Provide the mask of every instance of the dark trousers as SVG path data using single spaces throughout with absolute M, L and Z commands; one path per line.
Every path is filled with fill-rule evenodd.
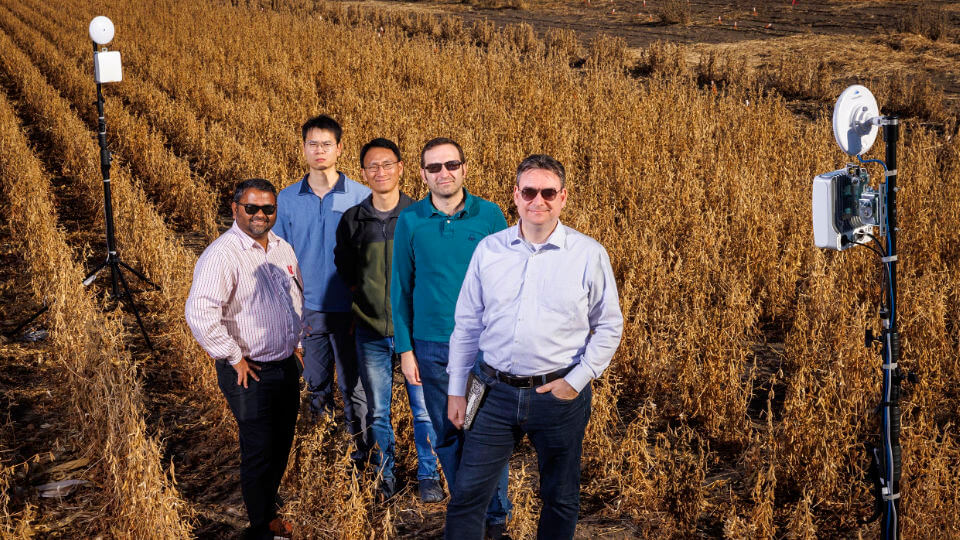
M 356 460 L 365 460 L 370 443 L 368 429 L 370 421 L 366 395 L 360 377 L 354 339 L 350 331 L 352 314 L 348 313 L 328 313 L 315 311 L 304 308 L 304 323 L 307 327 L 307 333 L 302 340 L 304 351 L 304 376 L 309 394 L 311 410 L 315 413 L 334 413 L 334 374 L 344 402 L 344 413 L 347 431 L 355 437 L 357 448 L 352 457 Z
M 591 386 L 587 386 L 573 400 L 562 400 L 549 393 L 538 394 L 534 388 L 516 388 L 493 379 L 475 367 L 473 372 L 491 386 L 470 430 L 466 431 L 462 455 L 454 487 L 447 507 L 445 537 L 458 540 L 483 538 L 484 510 L 497 487 L 501 471 L 509 461 L 515 445 L 524 435 L 528 436 L 537 453 L 540 482 L 540 496 L 543 502 L 538 528 L 538 538 L 544 540 L 573 539 L 579 512 L 580 466 L 583 438 L 591 410 Z
M 240 480 L 242 494 L 250 522 L 249 538 L 273 538 L 267 526 L 276 516 L 276 497 L 287 463 L 294 435 L 299 406 L 299 363 L 293 355 L 282 361 L 255 363 L 261 368 L 258 374 L 259 382 L 248 376 L 248 388 L 237 384 L 237 374 L 233 367 L 222 361 L 216 362 L 219 385 L 237 421 L 241 456 Z

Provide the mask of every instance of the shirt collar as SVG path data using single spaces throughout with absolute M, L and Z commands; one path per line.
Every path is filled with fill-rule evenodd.
M 358 218 L 365 218 L 379 219 L 376 213 L 377 211 L 372 203 L 372 193 L 358 204 Z M 399 213 L 412 203 L 411 199 L 401 191 L 397 205 L 385 215 L 389 218 L 397 217 Z
M 252 248 L 262 248 L 258 242 L 240 229 L 236 221 L 234 221 L 233 226 L 226 232 L 234 234 L 235 237 L 241 248 L 245 251 Z M 279 238 L 271 229 L 268 233 L 268 247 L 271 248 L 275 247 L 279 243 Z
M 476 197 L 470 194 L 468 190 L 464 187 L 463 190 L 464 197 L 463 204 L 463 209 L 450 215 L 451 217 L 456 216 L 463 216 L 472 214 L 476 203 Z M 433 205 L 430 193 L 428 191 L 426 197 L 428 208 L 428 216 L 436 215 L 447 216 L 442 213 Z
M 344 173 L 338 170 L 338 179 L 331 191 L 332 192 L 338 192 L 342 193 L 346 191 L 346 177 Z M 306 173 L 303 178 L 302 178 L 298 195 L 314 194 L 308 183 L 309 173 Z
M 558 220 L 557 226 L 551 234 L 547 238 L 543 245 L 545 247 L 550 246 L 557 249 L 564 249 L 566 245 L 567 232 L 565 226 Z M 531 247 L 534 245 L 521 236 L 520 222 L 516 226 L 512 227 L 509 236 L 509 243 L 512 245 L 523 244 Z

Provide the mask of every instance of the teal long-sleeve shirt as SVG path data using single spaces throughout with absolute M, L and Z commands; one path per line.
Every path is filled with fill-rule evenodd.
M 448 342 L 454 327 L 454 313 L 461 286 L 473 253 L 480 239 L 508 227 L 503 213 L 496 204 L 470 194 L 465 190 L 464 209 L 452 215 L 443 214 L 433 206 L 429 194 L 403 211 L 399 216 L 395 231 L 391 291 L 391 299 L 396 353 L 411 351 L 413 339 L 436 342 Z

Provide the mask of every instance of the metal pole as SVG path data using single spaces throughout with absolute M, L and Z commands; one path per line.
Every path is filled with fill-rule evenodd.
M 113 213 L 110 177 L 111 156 L 106 139 L 106 125 L 104 113 L 104 100 L 102 92 L 102 85 L 98 82 L 96 86 L 97 90 L 98 132 L 97 136 L 100 149 L 100 162 L 104 185 L 104 190 L 107 251 L 108 252 L 107 261 L 111 268 L 111 296 L 116 299 L 120 297 L 117 273 L 119 271 L 115 263 L 117 255 L 116 251 L 114 217 Z M 97 54 L 97 44 L 93 43 L 94 54 Z
M 884 335 L 882 351 L 884 359 L 883 372 L 884 399 L 881 408 L 882 413 L 883 469 L 881 473 L 884 481 L 883 500 L 883 518 L 881 538 L 885 540 L 899 540 L 900 479 L 901 475 L 900 418 L 899 395 L 903 373 L 899 366 L 900 343 L 896 317 L 897 301 L 897 281 L 896 277 L 897 255 L 897 216 L 896 212 L 897 144 L 899 137 L 899 119 L 895 117 L 883 117 L 883 134 L 886 145 L 886 198 L 888 226 L 887 231 L 887 255 L 884 262 L 887 266 L 889 283 L 888 304 L 884 314 Z

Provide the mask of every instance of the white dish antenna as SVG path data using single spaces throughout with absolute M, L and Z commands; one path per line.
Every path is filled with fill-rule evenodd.
M 878 132 L 879 108 L 873 94 L 865 87 L 861 85 L 853 85 L 844 90 L 836 102 L 833 114 L 833 129 L 836 142 L 845 153 L 852 156 L 856 156 L 866 153 L 874 143 Z

